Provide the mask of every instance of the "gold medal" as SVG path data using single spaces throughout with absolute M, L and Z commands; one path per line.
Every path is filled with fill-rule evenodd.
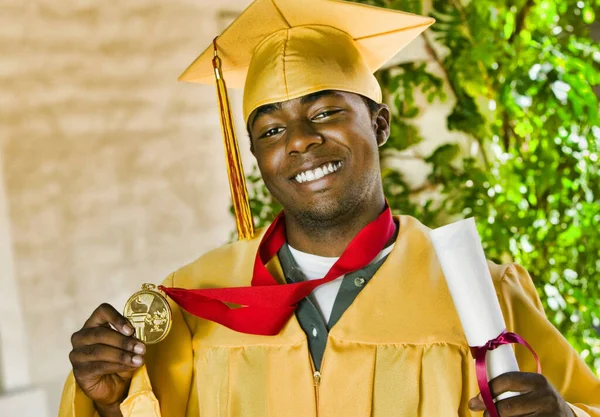
M 135 336 L 140 340 L 147 344 L 154 344 L 160 342 L 168 335 L 172 321 L 172 316 L 171 309 L 165 296 L 152 284 L 143 284 L 141 290 L 130 297 L 125 305 L 124 311 L 124 315 L 130 322 L 135 330 Z

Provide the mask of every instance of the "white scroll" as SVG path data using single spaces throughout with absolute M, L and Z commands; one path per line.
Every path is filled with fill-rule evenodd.
M 470 347 L 482 346 L 490 340 L 495 339 L 506 327 L 495 291 L 479 235 L 473 218 L 468 218 L 431 231 L 430 236 L 448 286 L 468 343 Z M 486 364 L 488 381 L 506 372 L 520 371 L 512 347 L 507 344 L 486 353 Z M 496 399 L 501 399 L 510 397 L 518 394 L 506 392 Z

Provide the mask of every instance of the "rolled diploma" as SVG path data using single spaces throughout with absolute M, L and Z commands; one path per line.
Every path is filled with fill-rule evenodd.
M 430 236 L 435 251 L 438 258 L 468 343 L 471 347 L 482 346 L 492 339 L 497 338 L 506 327 L 495 291 L 479 235 L 473 218 L 468 218 L 431 231 Z M 519 370 L 513 349 L 510 345 L 503 345 L 492 351 L 488 351 L 486 355 L 486 365 L 488 381 L 504 373 Z M 506 392 L 497 397 L 498 400 L 518 395 L 518 393 Z

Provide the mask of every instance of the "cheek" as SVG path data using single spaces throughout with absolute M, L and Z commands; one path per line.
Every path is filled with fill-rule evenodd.
M 271 172 L 271 168 L 269 164 L 262 163 L 257 158 L 257 164 L 264 184 L 268 191 L 274 196 L 274 190 L 276 194 L 276 188 L 273 183 L 274 183 L 273 179 L 274 177 Z
M 373 131 L 369 130 L 360 129 L 352 133 L 354 140 L 350 145 L 355 159 L 365 166 L 374 165 L 379 166 L 379 149 L 376 137 Z
M 272 183 L 276 178 L 281 176 L 284 162 L 284 152 L 281 152 L 276 146 L 267 146 L 261 145 L 259 148 L 255 149 L 255 155 L 258 167 L 265 182 L 266 183 Z

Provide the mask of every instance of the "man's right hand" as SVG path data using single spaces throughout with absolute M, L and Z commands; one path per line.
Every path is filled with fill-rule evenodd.
M 71 340 L 73 348 L 69 356 L 73 369 L 75 380 L 84 393 L 92 400 L 101 416 L 105 417 L 120 416 L 119 406 L 126 396 L 134 370 L 140 367 L 144 361 L 144 354 L 146 350 L 144 343 L 134 337 L 134 331 L 129 321 L 110 305 L 105 303 L 101 305 L 94 311 L 81 330 L 73 334 Z

